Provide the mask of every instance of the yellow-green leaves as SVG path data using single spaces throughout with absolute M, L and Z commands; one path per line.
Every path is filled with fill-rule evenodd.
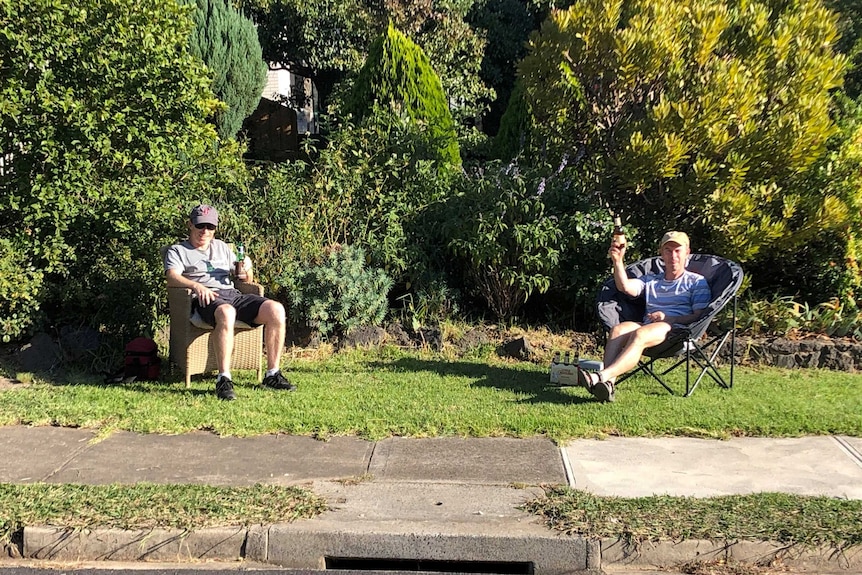
M 531 138 L 562 156 L 574 149 L 590 154 L 580 165 L 599 172 L 583 176 L 603 186 L 602 192 L 617 197 L 642 198 L 644 215 L 658 213 L 670 218 L 685 212 L 687 221 L 680 222 L 723 249 L 726 255 L 746 260 L 778 238 L 791 242 L 815 220 L 822 229 L 840 224 L 839 210 L 824 208 L 832 199 L 820 190 L 792 188 L 825 155 L 827 142 L 837 132 L 830 114 L 833 88 L 839 86 L 848 62 L 832 50 L 837 37 L 836 17 L 817 0 L 786 4 L 765 0 L 737 3 L 720 0 L 629 0 L 607 3 L 597 0 L 585 0 L 564 11 L 555 11 L 531 39 L 530 52 L 519 67 L 525 96 L 534 117 Z M 776 198 L 792 194 L 801 197 L 792 211 Z

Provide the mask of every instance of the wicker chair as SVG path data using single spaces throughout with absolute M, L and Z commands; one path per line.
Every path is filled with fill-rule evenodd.
M 216 355 L 210 335 L 213 327 L 202 321 L 198 315 L 192 316 L 192 290 L 185 288 L 167 287 L 170 316 L 170 360 L 184 372 L 186 385 L 189 388 L 192 375 L 207 373 L 217 370 Z M 238 320 L 235 329 L 234 346 L 231 364 L 232 369 L 256 370 L 258 382 L 262 380 L 263 326 L 252 327 Z M 263 296 L 263 288 L 260 284 L 235 281 L 236 288 L 244 293 L 253 293 Z

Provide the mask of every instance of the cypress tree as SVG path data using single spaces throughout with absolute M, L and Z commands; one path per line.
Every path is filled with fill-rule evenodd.
M 441 81 L 423 50 L 390 24 L 387 30 L 372 43 L 365 63 L 359 73 L 345 108 L 360 121 L 370 114 L 386 110 L 395 115 L 405 115 L 416 125 L 424 124 L 439 151 L 439 159 L 455 164 L 460 164 L 460 154 L 454 124 Z
M 211 71 L 213 78 L 212 90 L 227 107 L 215 115 L 215 122 L 218 133 L 223 139 L 234 138 L 241 127 L 243 120 L 251 114 L 258 105 L 266 79 L 267 66 L 263 60 L 261 48 L 254 23 L 235 9 L 225 0 L 196 0 L 193 16 L 195 27 L 190 43 L 192 53 L 200 58 Z

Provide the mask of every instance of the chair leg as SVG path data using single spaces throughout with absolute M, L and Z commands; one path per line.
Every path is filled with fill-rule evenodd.
M 690 376 L 691 354 L 691 343 L 692 342 L 688 341 L 685 346 L 686 359 L 685 363 L 686 371 L 686 391 L 683 397 L 689 397 L 693 391 L 690 385 Z
M 653 367 L 654 359 L 652 359 L 646 364 L 644 364 L 644 370 L 648 373 L 663 387 L 672 395 L 676 395 L 676 392 L 669 386 L 665 382 L 660 376 L 660 375 L 655 372 Z

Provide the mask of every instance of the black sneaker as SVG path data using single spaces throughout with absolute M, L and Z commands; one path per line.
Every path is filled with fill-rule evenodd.
M 272 375 L 264 377 L 262 384 L 267 387 L 280 390 L 289 391 L 294 391 L 297 389 L 280 371 Z
M 219 399 L 227 401 L 232 401 L 236 399 L 236 395 L 233 390 L 233 384 L 232 380 L 226 377 L 219 377 L 216 383 L 216 394 Z

